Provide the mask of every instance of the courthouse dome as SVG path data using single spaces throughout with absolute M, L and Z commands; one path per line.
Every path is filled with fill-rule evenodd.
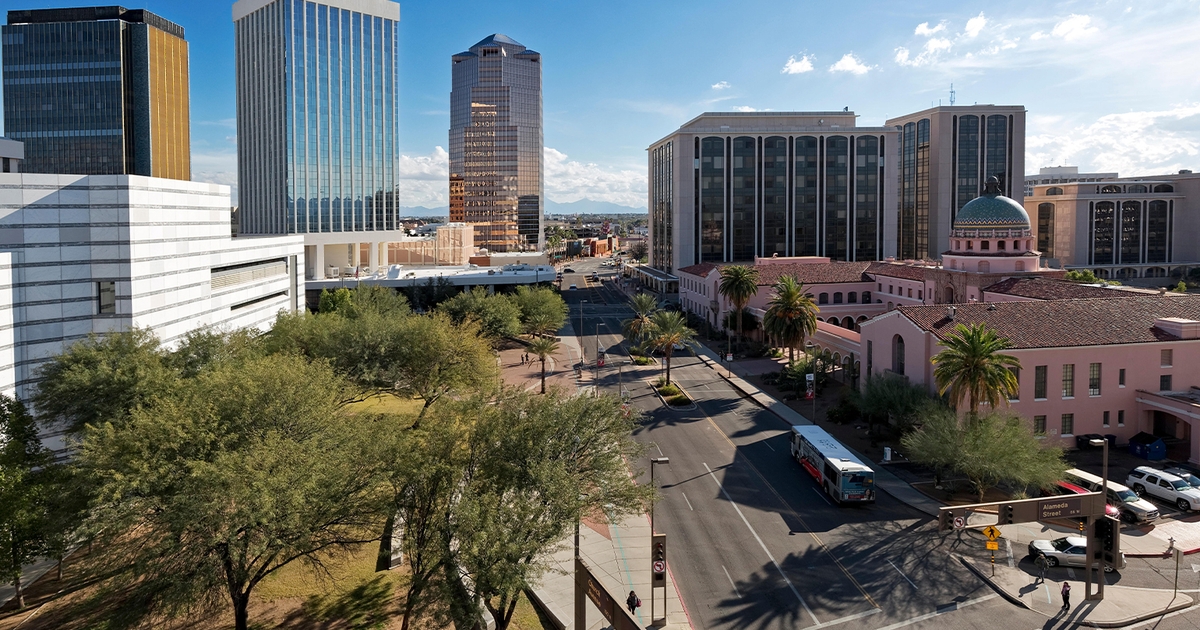
M 1021 205 L 1014 200 L 1001 194 L 998 179 L 994 177 L 989 177 L 983 195 L 969 202 L 957 213 L 954 223 L 954 228 L 967 230 L 997 228 L 1017 228 L 1027 230 L 1031 228 L 1029 215 Z

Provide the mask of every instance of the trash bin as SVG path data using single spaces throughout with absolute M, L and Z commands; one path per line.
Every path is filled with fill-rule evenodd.
M 1108 445 L 1110 449 L 1116 448 L 1117 444 L 1117 436 L 1114 434 L 1105 434 L 1104 439 L 1108 441 Z
M 1129 439 L 1129 450 L 1131 454 L 1152 461 L 1165 459 L 1166 453 L 1165 442 L 1150 433 L 1141 432 Z

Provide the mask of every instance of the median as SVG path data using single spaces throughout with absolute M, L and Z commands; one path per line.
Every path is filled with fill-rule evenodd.
M 672 383 L 667 383 L 661 378 L 652 385 L 665 403 L 671 407 L 686 407 L 691 406 L 692 402 L 685 392 L 684 392 L 676 385 Z

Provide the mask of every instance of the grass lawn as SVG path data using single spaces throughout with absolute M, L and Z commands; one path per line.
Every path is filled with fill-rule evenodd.
M 420 399 L 404 398 L 385 393 L 376 395 L 363 401 L 351 404 L 349 408 L 355 411 L 379 413 L 387 413 L 403 415 L 415 415 L 419 414 L 425 402 Z

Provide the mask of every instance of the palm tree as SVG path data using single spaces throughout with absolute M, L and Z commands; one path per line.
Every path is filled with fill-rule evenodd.
M 763 321 L 764 330 L 789 350 L 789 363 L 794 363 L 794 350 L 803 344 L 808 336 L 815 334 L 816 328 L 816 315 L 820 310 L 805 293 L 804 286 L 793 277 L 784 275 L 775 284 Z
M 535 313 L 530 316 L 525 324 L 526 332 L 534 337 L 539 337 L 556 331 L 558 327 L 558 320 L 551 315 L 546 313 Z
M 670 383 L 671 358 L 675 346 L 693 346 L 695 342 L 696 332 L 687 326 L 685 317 L 680 312 L 666 311 L 657 311 L 652 315 L 649 336 L 652 345 L 664 353 L 666 372 L 666 384 Z
M 738 343 L 741 344 L 742 322 L 742 311 L 757 292 L 757 286 L 758 270 L 753 267 L 741 265 L 732 265 L 720 268 L 720 280 L 718 292 L 732 303 L 737 313 L 737 331 Z M 732 353 L 731 347 L 728 352 Z
M 651 318 L 658 309 L 657 299 L 652 295 L 645 293 L 638 293 L 631 298 L 631 306 L 634 312 L 634 317 L 621 323 L 624 336 L 632 343 L 639 343 L 645 339 L 651 328 Z
M 960 324 L 941 342 L 946 348 L 930 360 L 935 364 L 934 375 L 940 394 L 950 393 L 950 397 L 956 407 L 964 398 L 968 399 L 970 416 L 976 416 L 981 403 L 986 402 L 994 408 L 1014 395 L 1018 389 L 1018 382 L 1011 368 L 1019 369 L 1021 363 L 1017 358 L 1000 352 L 1013 346 L 1009 340 L 998 335 L 996 331 L 981 323 L 969 325 Z
M 529 352 L 537 357 L 541 364 L 541 393 L 545 395 L 546 362 L 547 358 L 553 355 L 558 351 L 559 347 L 557 339 L 551 338 L 537 338 L 529 344 Z

